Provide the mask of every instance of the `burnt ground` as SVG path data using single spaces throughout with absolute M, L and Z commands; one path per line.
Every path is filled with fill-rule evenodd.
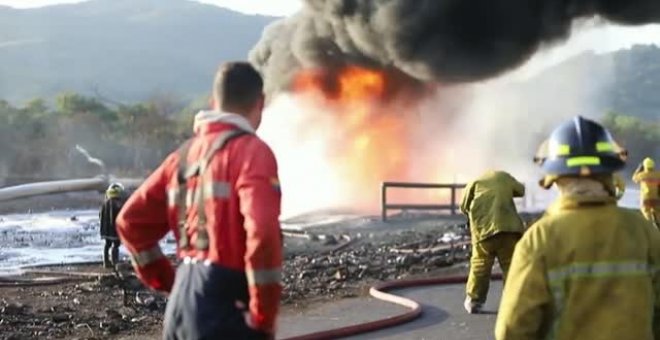
M 141 299 L 133 299 L 124 304 L 123 291 L 111 276 L 98 279 L 44 286 L 8 287 L 0 287 L 0 339 L 106 339 L 110 338 L 143 339 L 149 335 L 157 335 L 161 326 L 161 317 L 165 302 L 164 298 L 154 297 L 150 294 L 145 297 L 140 294 Z
M 111 338 L 130 339 L 158 338 L 166 301 L 164 297 L 144 289 L 134 276 L 128 265 L 123 266 L 119 272 L 103 269 L 96 265 L 53 266 L 28 269 L 22 277 L 0 279 L 0 339 L 54 339 L 59 338 L 76 339 L 107 339 Z M 313 251 L 303 250 L 287 252 L 284 270 L 283 310 L 301 310 L 319 303 L 343 298 L 365 295 L 370 284 L 374 282 L 427 274 L 465 259 L 465 251 L 432 250 L 434 246 L 445 244 L 437 238 L 439 231 L 430 230 L 421 232 L 405 231 L 377 239 L 360 239 L 337 250 L 344 241 L 326 240 Z M 34 278 L 76 279 L 80 281 L 48 285 L 34 285 Z M 11 286 L 22 280 L 31 280 L 26 286 Z M 411 249 L 423 249 L 425 254 L 407 253 Z
M 364 217 L 316 226 L 307 226 L 304 232 L 291 234 L 285 238 L 284 290 L 282 313 L 297 312 L 321 303 L 349 297 L 366 295 L 371 284 L 379 281 L 432 276 L 443 273 L 454 264 L 465 263 L 469 255 L 469 246 L 456 245 L 468 240 L 468 233 L 462 217 L 401 215 L 387 223 L 380 222 L 378 218 Z M 97 264 L 82 264 L 30 268 L 20 277 L 0 277 L 0 340 L 17 339 L 159 339 L 166 298 L 145 289 L 133 275 L 130 265 L 125 264 L 117 271 L 103 269 Z M 44 284 L 37 279 L 58 279 L 58 284 Z

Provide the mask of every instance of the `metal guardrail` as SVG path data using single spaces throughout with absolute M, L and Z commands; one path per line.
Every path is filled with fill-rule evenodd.
M 455 215 L 458 209 L 457 196 L 457 190 L 462 189 L 467 185 L 465 184 L 445 184 L 423 183 L 399 182 L 383 182 L 382 185 L 381 197 L 382 201 L 382 220 L 387 222 L 387 210 L 448 210 L 453 215 Z M 387 188 L 423 189 L 441 189 L 450 190 L 451 199 L 450 200 L 451 204 L 389 204 L 387 201 Z

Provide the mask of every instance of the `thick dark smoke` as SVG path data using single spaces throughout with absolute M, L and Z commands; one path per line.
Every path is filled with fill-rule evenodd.
M 294 16 L 280 20 L 266 29 L 260 42 L 250 53 L 250 60 L 264 72 L 269 93 L 286 90 L 296 72 L 302 68 L 321 67 L 328 70 L 348 64 L 397 70 L 423 82 L 434 81 L 448 83 L 477 81 L 496 76 L 522 64 L 542 45 L 556 42 L 568 37 L 573 23 L 577 20 L 595 17 L 622 24 L 640 24 L 660 22 L 660 0 L 306 0 L 305 8 Z

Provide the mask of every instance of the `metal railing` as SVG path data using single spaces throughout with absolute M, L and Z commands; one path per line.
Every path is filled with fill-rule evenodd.
M 467 184 L 445 184 L 423 183 L 399 182 L 383 182 L 381 195 L 382 203 L 382 220 L 387 222 L 387 210 L 432 210 L 449 211 L 451 215 L 455 215 L 458 209 L 457 194 L 457 190 L 463 189 Z M 450 190 L 450 204 L 389 204 L 387 200 L 387 192 L 388 188 L 421 189 L 439 189 Z

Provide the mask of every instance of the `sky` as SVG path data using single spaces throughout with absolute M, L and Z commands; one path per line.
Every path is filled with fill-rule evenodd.
M 638 27 L 624 27 L 609 25 L 587 25 L 582 24 L 569 40 L 556 46 L 546 48 L 536 55 L 526 66 L 517 71 L 517 76 L 524 78 L 532 76 L 547 67 L 560 62 L 572 56 L 591 49 L 597 53 L 603 53 L 630 47 L 635 44 L 648 44 L 652 43 L 660 45 L 660 25 L 650 25 Z M 285 16 L 293 14 L 302 7 L 302 0 L 193 0 L 219 6 L 250 14 L 257 14 L 279 16 Z M 0 0 L 0 5 L 6 5 L 21 8 L 37 7 L 56 4 L 81 2 L 81 0 Z
M 233 9 L 244 13 L 280 16 L 286 16 L 298 10 L 302 5 L 302 0 L 195 0 L 200 2 Z M 0 0 L 0 5 L 5 5 L 18 8 L 31 8 L 57 4 L 82 2 L 79 0 Z

